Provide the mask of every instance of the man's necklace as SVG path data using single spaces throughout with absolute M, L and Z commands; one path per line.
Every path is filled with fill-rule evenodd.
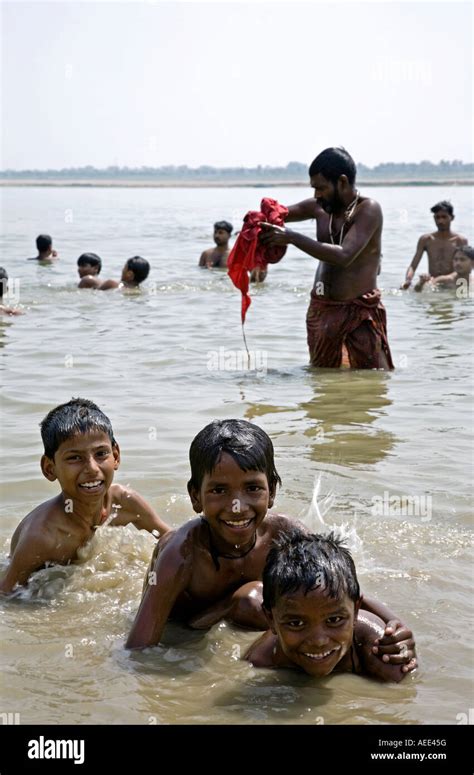
M 344 220 L 340 231 L 338 244 L 342 245 L 344 230 L 345 225 L 347 225 L 352 217 L 357 206 L 360 196 L 359 192 L 357 192 L 355 199 L 348 205 L 344 212 Z M 331 242 L 333 245 L 336 244 L 334 241 L 332 229 L 333 219 L 333 214 L 331 211 L 329 222 L 329 233 Z

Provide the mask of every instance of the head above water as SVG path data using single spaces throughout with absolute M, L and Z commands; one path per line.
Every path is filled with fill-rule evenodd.
M 263 606 L 269 613 L 281 597 L 297 592 L 305 594 L 318 587 L 323 589 L 328 598 L 339 600 L 346 596 L 356 604 L 360 598 L 360 590 L 355 567 L 351 554 L 332 532 L 326 537 L 318 534 L 307 534 L 298 528 L 292 530 L 280 535 L 269 552 L 263 574 Z
M 332 147 L 324 150 L 314 159 L 309 168 L 309 177 L 312 178 L 319 174 L 332 184 L 336 185 L 341 176 L 345 176 L 349 184 L 353 187 L 356 177 L 356 166 L 354 161 L 348 152 L 342 147 Z
M 101 259 L 97 254 L 93 253 L 85 253 L 78 257 L 77 264 L 79 273 L 81 277 L 87 274 L 92 274 L 99 275 L 102 267 L 102 263 Z
M 437 227 L 440 232 L 445 232 L 450 230 L 451 223 L 454 219 L 454 212 L 452 204 L 446 200 L 442 200 L 434 205 L 431 209 Z
M 49 412 L 40 424 L 45 456 L 53 460 L 55 454 L 62 443 L 76 435 L 94 432 L 102 432 L 108 435 L 112 446 L 116 446 L 115 440 L 111 423 L 109 419 L 99 408 L 96 404 L 87 399 L 73 398 L 68 402 L 58 406 Z
M 128 259 L 125 264 L 122 273 L 122 281 L 130 283 L 140 284 L 142 282 L 147 278 L 150 271 L 150 264 L 146 259 L 139 256 L 135 256 Z
M 44 253 L 49 251 L 52 247 L 52 236 L 44 234 L 40 234 L 36 239 L 36 246 L 39 253 Z
M 281 480 L 275 468 L 273 444 L 270 438 L 263 429 L 245 420 L 228 419 L 230 420 L 215 420 L 203 428 L 192 441 L 189 454 L 191 469 L 191 478 L 188 484 L 188 489 L 193 488 L 199 491 L 206 474 L 211 474 L 223 453 L 228 453 L 235 461 L 242 471 L 259 471 L 265 474 L 268 481 L 269 489 L 274 491 L 277 485 L 281 485 Z
M 454 216 L 453 205 L 447 200 L 442 200 L 431 207 L 431 213 L 435 214 L 441 211 L 447 212 L 450 216 Z
M 7 291 L 8 287 L 8 274 L 6 270 L 2 267 L 0 267 L 0 299 L 3 298 L 3 294 Z
M 232 233 L 233 229 L 233 225 L 230 223 L 224 220 L 214 223 L 214 230 L 222 230 L 227 231 L 229 235 Z
M 474 248 L 470 246 L 461 246 L 456 249 L 453 255 L 453 269 L 461 276 L 468 276 L 471 272 L 474 265 Z

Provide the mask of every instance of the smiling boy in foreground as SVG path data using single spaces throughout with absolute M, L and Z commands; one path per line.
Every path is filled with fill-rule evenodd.
M 308 534 L 296 528 L 279 537 L 269 553 L 263 574 L 263 610 L 271 629 L 253 643 L 244 658 L 256 667 L 279 668 L 297 668 L 314 677 L 324 677 L 333 672 L 350 672 L 374 677 L 384 681 L 401 681 L 407 672 L 401 664 L 389 664 L 374 654 L 386 625 L 379 617 L 361 610 L 361 594 L 353 560 L 349 552 L 332 533 L 328 537 Z
M 114 474 L 120 463 L 120 449 L 114 437 L 111 422 L 93 402 L 83 399 L 74 399 L 52 410 L 41 423 L 41 433 L 44 445 L 44 454 L 41 459 L 41 468 L 44 476 L 51 482 L 58 479 L 62 493 L 38 506 L 23 519 L 15 530 L 11 543 L 10 563 L 0 580 L 0 593 L 8 594 L 18 585 L 24 585 L 32 573 L 50 563 L 67 564 L 76 558 L 77 550 L 93 537 L 94 531 L 110 517 L 110 525 L 125 525 L 132 522 L 138 528 L 162 534 L 169 529 L 140 495 L 131 489 L 112 483 Z
M 159 541 L 152 558 L 139 609 L 126 644 L 126 648 L 143 648 L 159 644 L 166 622 L 171 618 L 196 629 L 205 629 L 225 618 L 239 625 L 253 629 L 267 629 L 268 625 L 262 606 L 262 575 L 268 553 L 276 537 L 302 525 L 286 516 L 267 512 L 273 505 L 277 486 L 281 481 L 275 467 L 272 441 L 262 428 L 243 420 L 216 420 L 199 432 L 190 446 L 191 478 L 188 483 L 188 490 L 194 511 L 202 516 L 188 521 L 178 529 L 171 531 Z M 397 620 L 382 604 L 373 602 L 365 598 L 360 605 L 384 618 L 388 623 L 379 646 L 380 657 L 411 670 L 416 666 L 412 633 Z

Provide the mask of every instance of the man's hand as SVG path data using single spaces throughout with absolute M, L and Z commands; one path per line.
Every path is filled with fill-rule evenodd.
M 292 232 L 286 228 L 277 226 L 266 222 L 260 222 L 259 225 L 261 226 L 262 230 L 259 236 L 260 242 L 265 246 L 285 246 L 290 244 Z
M 402 672 L 407 673 L 416 669 L 418 665 L 415 648 L 415 643 L 412 631 L 405 625 L 397 619 L 393 619 L 386 624 L 383 638 L 376 639 L 375 644 L 372 648 L 373 653 L 378 655 L 384 662 L 396 665 L 402 665 Z
M 405 290 L 409 288 L 411 285 L 411 280 L 405 280 L 405 281 L 400 287 L 401 290 Z

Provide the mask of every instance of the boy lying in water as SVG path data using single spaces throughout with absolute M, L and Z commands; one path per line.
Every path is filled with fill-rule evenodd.
M 62 493 L 38 506 L 20 522 L 12 537 L 10 563 L 0 580 L 0 593 L 6 594 L 12 592 L 16 585 L 24 585 L 32 573 L 50 563 L 67 564 L 76 558 L 76 553 L 94 534 L 94 530 L 114 514 L 109 524 L 116 526 L 132 523 L 138 528 L 161 534 L 170 529 L 157 515 L 152 508 L 138 493 L 121 485 L 112 484 L 114 473 L 120 465 L 120 449 L 114 437 L 110 421 L 93 402 L 83 399 L 73 399 L 52 410 L 41 423 L 41 433 L 44 445 L 44 454 L 41 459 L 41 468 L 44 476 L 50 481 L 58 480 Z
M 196 629 L 205 629 L 225 618 L 239 625 L 255 629 L 267 629 L 268 623 L 262 608 L 262 575 L 268 553 L 276 537 L 302 525 L 284 515 L 267 512 L 273 505 L 277 486 L 281 481 L 275 467 L 271 439 L 260 427 L 243 420 L 216 420 L 199 432 L 191 444 L 190 452 L 191 474 L 188 490 L 194 511 L 201 516 L 166 534 L 158 543 L 151 562 L 138 612 L 126 644 L 127 648 L 143 648 L 159 644 L 166 622 L 170 619 L 178 620 Z M 413 670 L 416 663 L 412 633 L 383 605 L 363 598 L 360 607 L 374 612 L 388 623 L 380 643 L 380 657 L 386 656 L 392 664 L 403 664 L 405 670 Z
M 296 528 L 279 536 L 268 555 L 263 575 L 263 610 L 271 629 L 254 642 L 244 657 L 256 667 L 279 668 L 297 668 L 315 677 L 322 677 L 334 672 L 349 672 L 376 677 L 384 681 L 401 681 L 408 671 L 402 664 L 388 663 L 388 658 L 375 656 L 386 624 L 378 617 L 360 610 L 361 600 L 360 589 L 353 560 L 349 552 L 332 533 L 328 537 L 308 534 Z

